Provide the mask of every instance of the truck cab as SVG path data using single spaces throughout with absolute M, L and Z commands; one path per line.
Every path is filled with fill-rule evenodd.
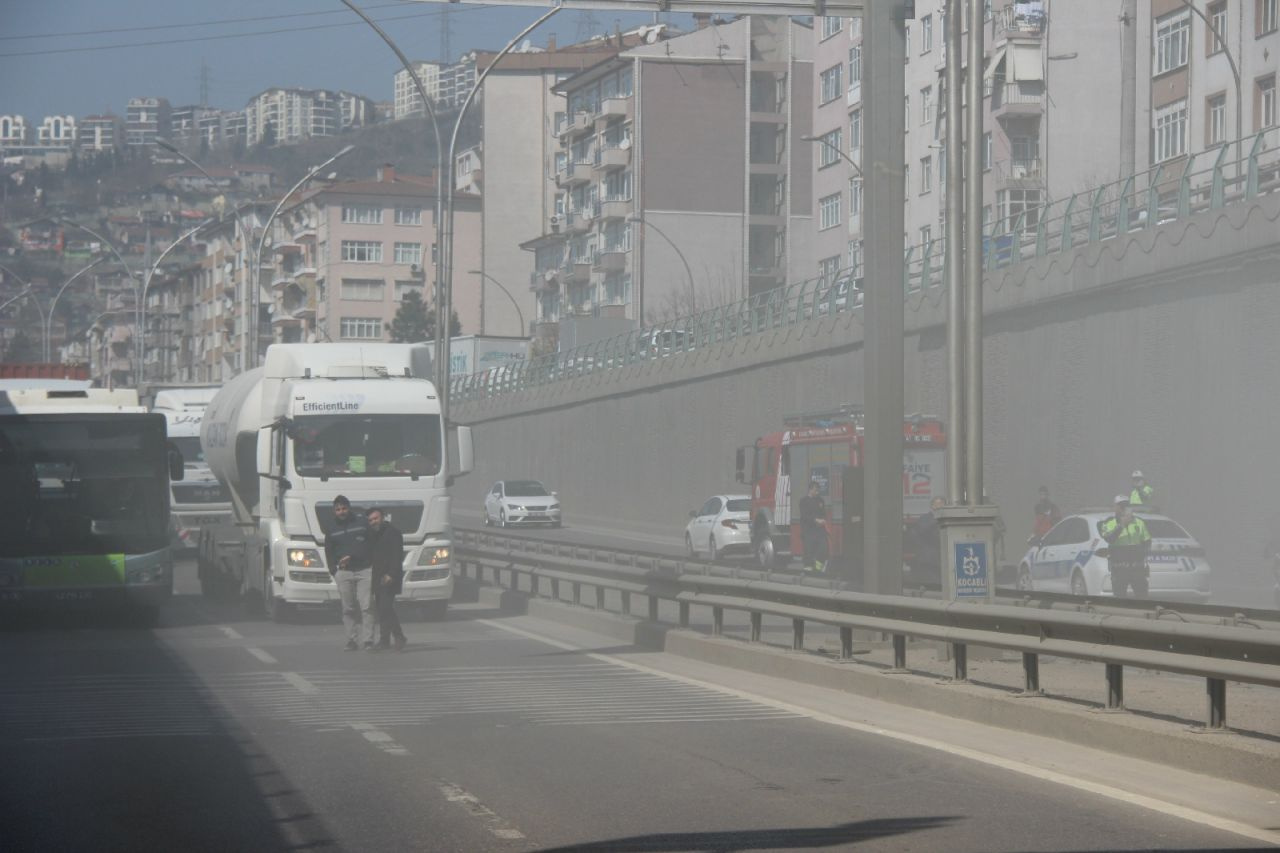
M 218 386 L 179 386 L 153 389 L 152 411 L 165 417 L 170 444 L 182 455 L 185 472 L 183 480 L 172 485 L 170 523 L 171 547 L 178 552 L 195 549 L 202 527 L 228 523 L 231 519 L 231 506 L 226 492 L 208 467 L 200 441 L 200 429 L 206 408 L 218 390 Z

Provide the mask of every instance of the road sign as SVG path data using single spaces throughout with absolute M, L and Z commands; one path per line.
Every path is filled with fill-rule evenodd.
M 952 568 L 955 586 L 956 598 L 988 598 L 991 574 L 988 559 L 987 543 L 983 542 L 954 542 L 954 556 Z

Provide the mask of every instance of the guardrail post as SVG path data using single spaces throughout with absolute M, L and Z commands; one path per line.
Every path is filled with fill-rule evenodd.
M 804 638 L 805 624 L 803 619 L 793 619 L 793 650 L 803 650 L 804 646 Z
M 530 595 L 536 598 L 539 594 L 539 578 L 534 572 L 530 572 L 529 576 L 530 580 Z
M 1105 186 L 1099 187 L 1095 194 L 1091 205 L 1090 216 L 1090 221 L 1088 235 L 1088 241 L 1091 243 L 1099 242 L 1101 235 L 1101 208 L 1103 196 L 1105 192 Z
M 1130 198 L 1134 184 L 1134 176 L 1129 176 L 1123 185 L 1120 193 L 1116 218 L 1116 226 L 1117 236 L 1128 233 L 1130 229 Z
M 902 634 L 892 634 L 893 660 L 893 670 L 901 672 L 905 672 L 907 668 L 906 661 L 906 636 Z
M 1207 687 L 1208 711 L 1207 727 L 1211 730 L 1222 730 L 1226 728 L 1226 680 L 1217 678 L 1206 678 Z
M 1040 687 L 1038 655 L 1034 653 L 1025 652 L 1022 654 L 1024 674 L 1024 694 L 1039 694 L 1042 692 Z
M 559 587 L 559 580 L 555 578 L 551 578 L 551 597 L 556 600 L 560 600 Z
M 1192 170 L 1197 155 L 1191 154 L 1184 165 L 1181 177 L 1179 181 L 1178 200 L 1178 219 L 1184 219 L 1190 215 L 1191 178 Z
M 684 600 L 679 603 L 679 623 L 681 628 L 688 628 L 690 623 L 690 604 Z
M 1063 218 L 1063 224 L 1060 238 L 1059 251 L 1065 251 L 1071 248 L 1073 244 L 1073 234 L 1074 226 L 1073 219 L 1075 202 L 1077 198 L 1076 194 L 1072 194 L 1065 207 Z
M 601 586 L 595 586 L 596 609 L 603 611 L 605 608 L 605 588 Z
M 750 640 L 753 642 L 760 642 L 762 634 L 762 614 L 758 612 L 752 612 L 750 615 Z
M 840 627 L 840 634 L 841 651 L 840 655 L 841 659 L 848 659 L 852 657 L 853 651 L 853 633 L 852 628 L 846 627 Z
M 1212 168 L 1210 208 L 1215 210 L 1223 207 L 1225 196 L 1225 182 L 1223 166 L 1230 146 L 1222 145 Z
M 572 585 L 573 604 L 577 605 L 581 605 L 581 584 L 575 581 Z
M 657 622 L 659 618 L 659 600 L 656 596 L 650 595 L 648 598 L 648 620 L 652 622 Z
M 624 615 L 631 615 L 631 594 L 627 591 L 621 591 L 621 613 Z
M 1248 158 L 1246 183 L 1244 190 L 1245 197 L 1251 200 L 1257 197 L 1259 186 L 1259 169 L 1258 158 L 1263 148 L 1263 142 L 1266 131 L 1264 130 L 1256 136 Z
M 954 669 L 953 670 L 953 682 L 967 682 L 967 645 L 963 643 L 951 643 Z
M 1119 664 L 1111 664 L 1106 664 L 1107 700 L 1106 709 L 1111 710 L 1120 710 L 1124 708 L 1123 697 L 1123 666 Z
M 724 620 L 724 608 L 715 605 L 712 609 L 713 620 L 712 631 L 713 636 L 720 636 L 723 634 Z

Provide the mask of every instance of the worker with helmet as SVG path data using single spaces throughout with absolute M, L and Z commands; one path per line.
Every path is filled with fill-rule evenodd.
M 1132 474 L 1132 489 L 1128 497 L 1129 504 L 1136 506 L 1145 506 L 1155 510 L 1154 499 L 1154 489 L 1146 482 L 1142 470 L 1134 470 Z
M 1101 523 L 1099 531 L 1103 538 L 1110 545 L 1108 558 L 1113 594 L 1117 596 L 1127 596 L 1130 587 L 1134 597 L 1143 598 L 1147 596 L 1149 572 L 1146 561 L 1151 543 L 1151 537 L 1143 520 L 1132 513 L 1130 496 L 1116 495 L 1115 500 L 1115 515 Z

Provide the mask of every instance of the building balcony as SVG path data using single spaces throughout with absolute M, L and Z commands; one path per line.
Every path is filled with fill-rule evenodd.
M 275 328 L 282 328 L 299 326 L 301 324 L 299 319 L 286 312 L 277 312 L 272 315 L 271 325 Z
M 557 290 L 561 282 L 561 268 L 552 268 L 550 269 L 533 271 L 530 275 L 530 291 L 536 291 Z
M 571 115 L 562 126 L 559 135 L 563 138 L 572 138 L 588 132 L 594 132 L 594 117 L 588 111 L 580 111 Z
M 568 233 L 573 234 L 584 234 L 591 230 L 593 222 L 593 211 L 589 210 L 571 211 L 565 215 L 565 226 Z
M 998 180 L 1006 186 L 1018 186 L 1024 184 L 1028 186 L 1039 186 L 1042 182 L 1042 165 L 1039 158 L 1015 158 L 996 163 L 994 170 Z
M 590 161 L 570 162 L 566 167 L 557 174 L 557 186 L 564 188 L 590 183 L 593 179 L 594 164 Z
M 995 34 L 997 38 L 1002 37 L 1020 39 L 1041 39 L 1045 21 L 1042 2 L 1014 2 L 1000 11 L 995 19 Z
M 601 103 L 600 110 L 596 117 L 597 126 L 602 126 L 612 120 L 630 118 L 632 114 L 633 97 L 613 97 L 604 99 Z
M 626 270 L 629 253 L 622 250 L 606 250 L 598 253 L 593 266 L 596 271 L 606 273 L 622 272 Z
M 589 258 L 588 260 L 576 261 L 566 264 L 562 269 L 561 278 L 567 284 L 585 284 L 590 282 L 593 262 Z
M 625 219 L 631 215 L 634 209 L 633 201 L 629 199 L 606 199 L 598 204 L 598 213 L 600 218 L 605 220 L 620 219 Z
M 1044 85 L 1039 81 L 1007 82 L 993 87 L 991 102 L 992 116 L 998 120 L 1022 117 L 1037 117 L 1044 112 Z
M 316 228 L 312 226 L 307 226 L 293 232 L 292 237 L 293 242 L 299 243 L 310 242 L 314 242 L 317 235 Z
M 595 160 L 595 168 L 600 171 L 606 171 L 625 168 L 631 165 L 632 160 L 630 144 L 625 147 L 616 146 L 597 149 Z

